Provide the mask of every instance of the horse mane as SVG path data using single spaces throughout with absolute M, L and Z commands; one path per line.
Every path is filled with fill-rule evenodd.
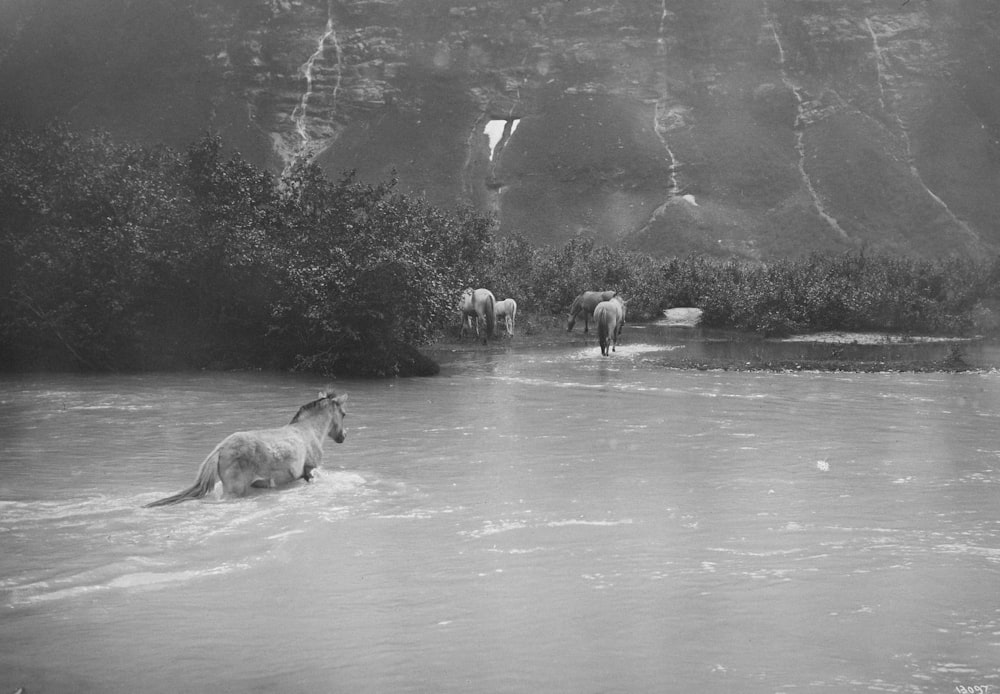
M 333 399 L 337 397 L 337 393 L 332 388 L 328 388 L 324 391 L 322 391 L 319 398 L 300 407 L 291 420 L 290 424 L 296 423 L 306 414 L 322 406 L 325 401 Z

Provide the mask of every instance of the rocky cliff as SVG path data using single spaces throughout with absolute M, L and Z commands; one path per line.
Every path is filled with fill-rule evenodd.
M 518 232 L 541 244 L 588 235 L 665 255 L 695 252 L 756 257 L 796 256 L 812 250 L 881 249 L 930 257 L 994 253 L 1000 245 L 1000 11 L 994 0 L 495 0 L 462 3 L 443 0 L 76 0 L 8 0 L 0 9 L 0 119 L 34 122 L 55 116 L 143 141 L 184 145 L 212 128 L 248 158 L 278 171 L 300 156 L 313 159 L 334 175 L 353 168 L 367 180 L 398 176 L 401 187 L 446 207 L 465 202 L 495 213 L 502 233 Z

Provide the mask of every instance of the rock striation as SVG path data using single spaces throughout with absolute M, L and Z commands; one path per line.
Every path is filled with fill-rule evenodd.
M 495 213 L 501 233 L 520 233 L 539 243 L 558 244 L 583 235 L 660 254 L 706 253 L 757 258 L 796 256 L 815 251 L 878 249 L 927 257 L 976 256 L 1000 250 L 1000 79 L 1000 17 L 990 0 L 494 0 L 462 3 L 437 0 L 113 0 L 11 0 L 0 13 L 0 90 L 9 97 L 0 108 L 0 119 L 28 121 L 54 116 L 146 141 L 184 145 L 211 127 L 250 159 L 279 172 L 301 157 L 317 162 L 333 175 L 352 169 L 366 179 L 399 178 L 401 188 L 444 206 L 467 204 Z

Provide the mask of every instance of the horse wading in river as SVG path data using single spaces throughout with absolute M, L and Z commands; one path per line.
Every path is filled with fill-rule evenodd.
M 506 334 L 513 337 L 517 305 L 516 301 L 512 297 L 495 303 L 495 314 L 498 322 L 503 320 L 505 328 Z
M 568 322 L 567 331 L 572 331 L 578 317 L 582 316 L 585 323 L 584 333 L 589 332 L 589 319 L 593 317 L 596 306 L 601 302 L 609 300 L 616 295 L 617 292 L 613 290 L 605 291 L 585 291 L 576 298 L 571 305 Z
M 271 488 L 281 486 L 299 479 L 311 480 L 313 470 L 321 464 L 323 443 L 327 437 L 341 444 L 346 436 L 343 405 L 347 398 L 347 394 L 338 396 L 331 389 L 320 393 L 318 399 L 301 407 L 288 425 L 277 428 L 233 433 L 221 441 L 202 463 L 195 483 L 190 487 L 171 496 L 149 503 L 146 507 L 163 506 L 203 497 L 212 492 L 218 482 L 222 482 L 224 495 L 243 496 L 252 488 Z
M 496 299 L 489 289 L 476 289 L 468 288 L 464 291 L 460 304 L 460 309 L 463 322 L 459 338 L 464 338 L 467 327 L 474 324 L 477 338 L 480 337 L 480 322 L 485 322 L 483 340 L 483 344 L 487 344 L 488 339 L 493 337 L 496 322 L 495 309 Z
M 594 317 L 602 356 L 609 356 L 609 345 L 612 352 L 616 350 L 617 340 L 624 325 L 626 309 L 625 304 L 620 297 L 616 296 L 609 300 L 600 302 L 594 310 Z

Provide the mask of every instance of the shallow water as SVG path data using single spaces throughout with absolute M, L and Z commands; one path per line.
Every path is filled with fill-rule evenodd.
M 28 692 L 464 692 L 831 691 L 941 692 L 963 685 L 1000 685 L 1000 515 L 999 374 L 790 374 L 683 371 L 657 367 L 664 344 L 643 344 L 638 330 L 609 360 L 582 344 L 506 352 L 456 351 L 435 379 L 338 383 L 348 395 L 348 440 L 329 444 L 317 480 L 239 500 L 210 499 L 150 510 L 141 505 L 187 486 L 215 442 L 235 430 L 281 425 L 323 384 L 304 377 L 261 374 L 186 374 L 121 377 L 44 376 L 0 379 L 0 692 L 24 686 Z

